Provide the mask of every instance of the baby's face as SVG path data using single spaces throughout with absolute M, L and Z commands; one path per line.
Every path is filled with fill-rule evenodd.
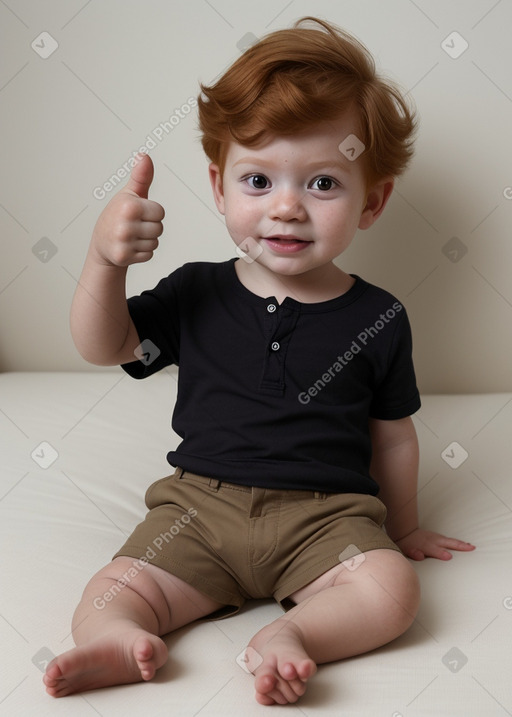
M 289 276 L 301 274 L 328 264 L 348 247 L 359 227 L 365 228 L 371 224 L 364 170 L 359 153 L 362 146 L 350 137 L 356 135 L 355 122 L 348 114 L 339 120 L 322 123 L 298 135 L 276 137 L 254 149 L 232 142 L 229 147 L 222 178 L 217 165 L 210 165 L 210 176 L 217 208 L 225 217 L 228 230 L 235 244 L 245 252 L 247 261 L 254 259 L 275 273 Z

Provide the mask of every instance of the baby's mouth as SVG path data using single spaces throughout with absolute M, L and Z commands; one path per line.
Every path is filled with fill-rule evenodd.
M 271 249 L 279 253 L 294 253 L 303 250 L 312 242 L 308 240 L 302 239 L 293 235 L 276 235 L 274 236 L 264 237 L 264 240 Z
M 274 235 L 272 236 L 264 237 L 264 238 L 277 241 L 288 242 L 302 242 L 309 243 L 309 241 L 294 235 Z

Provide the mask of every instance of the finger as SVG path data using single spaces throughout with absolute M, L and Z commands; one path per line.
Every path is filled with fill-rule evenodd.
M 421 550 L 416 548 L 412 548 L 407 551 L 406 552 L 407 557 L 416 561 L 422 561 L 424 560 L 426 556 L 425 555 Z
M 438 546 L 433 546 L 431 550 L 426 553 L 430 557 L 436 558 L 443 561 L 447 561 L 452 559 L 452 554 L 447 550 Z
M 160 222 L 146 221 L 142 221 L 133 226 L 132 231 L 133 236 L 135 236 L 139 239 L 155 239 L 159 237 L 163 232 L 163 224 Z
M 154 201 L 148 199 L 141 203 L 141 210 L 140 217 L 143 221 L 154 222 L 160 222 L 164 219 L 165 211 L 163 207 L 158 203 Z
M 151 158 L 146 154 L 139 154 L 137 157 L 137 162 L 132 169 L 129 179 L 123 191 L 128 191 L 142 198 L 148 199 L 149 189 L 153 180 L 154 172 L 154 167 Z
M 135 244 L 133 245 L 133 249 L 135 253 L 143 252 L 153 252 L 157 249 L 159 245 L 159 241 L 155 238 L 147 239 L 137 240 Z
M 463 542 L 460 542 L 458 546 L 454 548 L 455 550 L 462 551 L 471 551 L 476 549 L 476 546 L 472 544 Z
M 460 551 L 470 551 L 474 550 L 476 546 L 470 543 L 456 539 L 448 538 L 443 542 L 443 546 L 450 549 Z
M 437 536 L 435 540 L 429 541 L 423 548 L 425 552 L 426 556 L 436 558 L 442 560 L 449 560 L 453 557 L 449 549 L 454 549 L 454 543 L 459 542 L 443 536 Z
M 147 244 L 136 251 L 133 255 L 130 261 L 131 264 L 140 264 L 153 258 L 153 255 L 158 247 L 158 242 L 154 243 L 153 241 L 151 244 Z
M 139 263 L 143 263 L 148 261 L 153 258 L 154 253 L 153 249 L 148 251 L 139 251 L 135 253 L 130 261 L 130 264 Z

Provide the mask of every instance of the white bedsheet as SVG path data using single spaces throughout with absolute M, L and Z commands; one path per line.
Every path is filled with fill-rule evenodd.
M 104 689 L 54 701 L 43 690 L 41 670 L 50 656 L 71 648 L 70 619 L 87 580 L 110 558 L 145 513 L 143 498 L 147 485 L 171 471 L 164 454 L 179 441 L 169 427 L 176 386 L 175 375 L 166 371 L 139 383 L 118 371 L 97 373 L 9 373 L 0 375 L 0 419 L 2 564 L 0 610 L 0 640 L 3 645 L 0 696 L 0 715 L 147 716 L 268 715 L 282 712 L 313 717 L 341 715 L 373 717 L 499 717 L 512 714 L 511 656 L 512 634 L 512 491 L 510 449 L 512 438 L 512 394 L 469 396 L 423 396 L 423 406 L 414 419 L 421 445 L 420 509 L 422 526 L 476 543 L 474 553 L 456 554 L 450 563 L 431 560 L 415 564 L 422 586 L 422 604 L 416 622 L 403 637 L 373 653 L 320 668 L 303 699 L 296 706 L 267 708 L 255 704 L 251 677 L 235 661 L 255 631 L 282 613 L 272 601 L 249 604 L 240 615 L 223 621 L 196 623 L 166 638 L 171 659 L 152 682 Z

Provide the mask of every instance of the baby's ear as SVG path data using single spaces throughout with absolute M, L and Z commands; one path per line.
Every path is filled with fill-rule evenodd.
M 393 190 L 394 184 L 393 178 L 386 178 L 374 185 L 368 192 L 366 204 L 363 209 L 358 227 L 361 229 L 367 229 L 376 221 L 383 211 Z
M 222 177 L 220 169 L 216 164 L 210 162 L 209 169 L 209 176 L 215 202 L 218 209 L 221 214 L 225 215 L 225 207 Z

